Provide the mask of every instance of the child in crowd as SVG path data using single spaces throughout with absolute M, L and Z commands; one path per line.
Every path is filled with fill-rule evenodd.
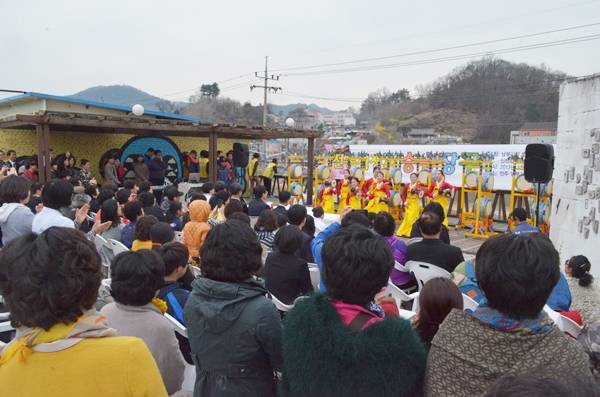
M 140 201 L 132 201 L 125 204 L 123 211 L 124 217 L 128 220 L 128 224 L 125 225 L 122 231 L 121 238 L 121 242 L 130 249 L 132 248 L 132 245 L 135 238 L 135 231 L 137 222 L 140 218 L 144 216 L 142 205 Z
M 174 232 L 170 225 L 165 222 L 158 222 L 150 227 L 150 237 L 152 241 L 152 248 L 156 249 L 167 243 L 173 242 L 175 237 Z
M 195 257 L 199 257 L 199 252 L 205 238 L 210 230 L 210 226 L 208 223 L 208 219 L 210 212 L 210 205 L 205 201 L 201 200 L 197 200 L 189 204 L 190 221 L 187 222 L 183 230 L 183 242 L 190 252 L 190 256 Z
M 183 215 L 183 206 L 181 202 L 171 202 L 169 208 L 169 210 L 166 215 L 166 219 L 169 224 L 174 231 L 181 231 L 183 227 L 181 219 Z
M 152 241 L 150 235 L 150 230 L 153 225 L 159 222 L 157 218 L 151 215 L 147 215 L 138 219 L 135 228 L 135 239 L 132 244 L 131 250 L 136 251 L 144 249 L 152 249 L 153 247 Z

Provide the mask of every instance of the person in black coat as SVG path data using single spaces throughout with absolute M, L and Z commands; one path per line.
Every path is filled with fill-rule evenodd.
M 266 202 L 268 195 L 268 193 L 265 187 L 261 185 L 255 187 L 253 193 L 255 198 L 249 203 L 248 208 L 248 215 L 256 217 L 260 215 L 261 212 L 265 209 L 269 209 L 270 207 Z
M 439 216 L 432 212 L 425 212 L 419 217 L 418 224 L 424 240 L 408 245 L 407 250 L 407 261 L 418 261 L 428 263 L 442 268 L 451 273 L 464 259 L 461 249 L 445 243 L 440 240 L 440 235 L 442 227 L 442 222 Z
M 153 186 L 160 186 L 164 185 L 166 170 L 167 167 L 162 157 L 162 153 L 160 150 L 156 150 L 153 158 L 147 164 L 149 172 L 149 180 Z
M 288 210 L 288 221 L 290 225 L 294 225 L 302 230 L 306 222 L 307 216 L 307 209 L 302 205 L 296 204 L 291 206 Z M 297 256 L 305 260 L 309 263 L 315 263 L 311 248 L 311 242 L 314 238 L 303 232 L 302 233 L 303 241 L 301 246 L 296 253 Z
M 442 226 L 439 239 L 445 243 L 450 244 L 449 230 L 443 223 L 445 218 L 443 208 L 439 203 L 435 202 L 430 203 L 424 207 L 423 212 L 433 212 L 439 216 L 442 222 Z M 410 237 L 413 238 L 423 237 L 420 230 L 417 220 L 413 225 L 411 231 Z
M 143 207 L 144 215 L 152 215 L 156 217 L 160 222 L 165 222 L 166 218 L 164 212 L 159 208 L 155 205 L 156 201 L 154 194 L 150 192 L 144 192 L 138 195 L 138 200 L 142 203 Z
M 265 285 L 268 291 L 278 299 L 286 304 L 292 304 L 297 297 L 313 291 L 310 278 L 307 262 L 299 257 L 295 256 L 295 252 L 300 248 L 303 241 L 303 232 L 297 227 L 290 224 L 279 229 L 274 238 L 274 251 L 269 254 L 266 260 L 264 273 Z

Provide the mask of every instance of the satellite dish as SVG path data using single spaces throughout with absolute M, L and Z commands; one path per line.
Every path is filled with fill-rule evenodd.
M 135 104 L 132 108 L 132 113 L 137 116 L 142 116 L 144 113 L 144 108 L 143 106 L 139 104 Z

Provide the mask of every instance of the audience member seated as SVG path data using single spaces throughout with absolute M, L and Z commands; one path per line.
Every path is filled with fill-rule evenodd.
M 2 244 L 6 245 L 15 238 L 25 234 L 31 233 L 34 216 L 31 210 L 25 205 L 29 201 L 31 182 L 27 179 L 19 176 L 11 175 L 2 180 L 0 187 L 0 202 L 2 202 L 0 209 L 0 226 L 2 234 Z
M 231 196 L 231 201 L 235 201 L 241 204 L 242 209 L 242 213 L 243 212 L 247 214 L 248 212 L 248 206 L 242 196 L 243 195 L 243 191 L 242 187 L 239 183 L 235 182 L 229 186 L 229 192 Z
M 382 211 L 375 216 L 374 223 L 374 230 L 387 241 L 393 254 L 396 263 L 403 266 L 406 261 L 406 254 L 407 248 L 405 243 L 394 234 L 396 227 L 394 218 L 387 212 Z M 416 285 L 415 281 L 408 271 L 403 271 L 394 267 L 391 272 L 390 277 L 391 281 L 397 286 L 404 289 Z
M 167 304 L 163 301 L 155 298 L 163 281 L 165 270 L 164 262 L 157 253 L 145 249 L 138 252 L 124 252 L 116 256 L 111 266 L 111 293 L 115 301 L 103 307 L 101 313 L 106 317 L 109 324 L 121 336 L 134 336 L 142 339 L 148 347 L 159 369 L 168 394 L 172 394 L 180 390 L 183 381 L 185 365 L 180 349 L 171 324 L 164 314 Z
M 330 397 L 363 396 L 411 396 L 416 391 L 424 373 L 426 357 L 424 346 L 406 320 L 390 317 L 384 318 L 382 309 L 372 303 L 376 294 L 387 284 L 394 261 L 388 242 L 365 227 L 355 224 L 341 229 L 330 236 L 322 247 L 323 269 L 322 275 L 329 295 L 318 294 L 296 303 L 295 308 L 287 314 L 282 345 L 284 358 L 284 386 L 289 390 L 285 395 L 296 397 L 317 395 Z
M 324 218 L 325 212 L 322 207 L 314 207 L 312 210 L 312 214 L 314 219 L 316 232 L 317 234 L 321 232 L 327 228 L 328 224 L 324 222 Z
M 27 204 L 26 204 L 33 214 L 35 214 L 40 211 L 43 206 L 42 201 L 42 189 L 44 185 L 37 182 L 31 184 L 30 194 L 30 198 Z M 95 198 L 87 192 L 86 192 L 90 197 Z
M 111 227 L 100 235 L 106 239 L 112 239 L 116 240 L 120 242 L 122 238 L 122 234 L 123 226 L 120 221 L 121 211 L 117 201 L 113 199 L 110 199 L 103 202 L 101 209 L 101 222 L 111 222 Z
M 541 376 L 536 371 L 521 375 L 509 374 L 500 377 L 487 391 L 483 397 L 596 397 L 600 396 L 600 386 L 592 382 L 582 382 L 575 378 L 561 381 L 548 374 Z
M 295 255 L 302 243 L 303 239 L 302 232 L 296 227 L 291 225 L 287 225 L 278 230 L 274 239 L 274 251 L 269 254 L 266 260 L 264 272 L 265 285 L 268 291 L 285 304 L 292 304 L 297 297 L 313 292 L 307 262 Z
M 366 227 L 370 227 L 370 223 L 364 211 L 355 211 L 350 207 L 345 207 L 340 214 L 340 222 L 334 222 L 316 236 L 311 242 L 311 247 L 314 258 L 314 261 L 318 266 L 322 276 L 323 272 L 323 261 L 321 255 L 323 247 L 327 239 L 341 228 L 350 226 L 356 224 Z M 320 292 L 326 292 L 326 289 L 323 277 L 321 277 L 320 286 Z
M 164 281 L 159 292 L 158 297 L 167 303 L 167 312 L 177 320 L 185 325 L 185 320 L 183 314 L 183 309 L 188 299 L 189 293 L 178 280 L 184 277 L 188 269 L 189 252 L 186 246 L 179 242 L 170 242 L 161 246 L 157 251 L 162 258 L 165 264 L 165 272 Z
M 464 257 L 460 248 L 445 243 L 440 240 L 440 236 L 442 225 L 441 218 L 436 214 L 432 212 L 424 212 L 420 217 L 418 221 L 423 240 L 409 245 L 407 248 L 407 260 L 425 262 L 439 267 L 449 272 L 453 272 L 457 265 L 464 261 Z
M 283 190 L 279 192 L 278 197 L 279 203 L 274 209 L 275 213 L 278 215 L 282 215 L 286 217 L 287 219 L 287 211 L 290 207 L 291 193 L 288 191 Z
M 142 205 L 141 201 L 134 201 L 127 203 L 124 207 L 123 211 L 125 218 L 130 222 L 124 226 L 121 235 L 121 242 L 130 249 L 131 249 L 133 242 L 135 238 L 135 230 L 137 222 L 140 218 L 144 216 Z
M 135 239 L 132 244 L 131 250 L 136 251 L 144 249 L 152 249 L 153 247 L 150 232 L 151 227 L 159 222 L 157 218 L 151 215 L 146 215 L 138 219 L 135 229 Z
M 226 219 L 229 220 L 237 220 L 248 225 L 249 226 L 251 226 L 251 220 L 248 215 L 242 212 L 234 212 Z
M 150 215 L 155 216 L 157 220 L 161 221 L 165 221 L 165 216 L 162 210 L 155 205 L 156 200 L 154 194 L 150 192 L 143 192 L 139 194 L 138 199 L 143 205 L 143 210 L 145 215 Z
M 268 193 L 265 187 L 261 185 L 255 187 L 253 193 L 255 198 L 249 203 L 248 208 L 248 216 L 259 216 L 262 211 L 269 208 L 269 206 L 266 202 L 268 197 Z
M 121 207 L 123 207 L 127 202 L 132 201 L 132 192 L 130 189 L 122 188 L 116 192 L 115 197 L 116 200 Z
M 211 211 L 209 215 L 208 223 L 212 226 L 226 221 L 224 213 L 225 206 L 229 203 L 230 199 L 230 195 L 227 190 L 223 189 L 215 193 L 211 198 L 209 202 L 210 207 Z
M 159 222 L 151 226 L 150 231 L 150 236 L 152 243 L 152 248 L 155 249 L 159 248 L 163 245 L 174 241 L 175 237 L 174 231 L 168 223 L 164 222 Z
M 487 299 L 487 305 L 481 305 L 473 312 L 453 309 L 441 325 L 431 344 L 425 380 L 425 394 L 435 396 L 466 396 L 481 395 L 497 379 L 506 373 L 523 374 L 538 369 L 543 369 L 544 373 L 557 379 L 566 381 L 575 377 L 585 381 L 592 381 L 586 355 L 573 339 L 566 337 L 542 309 L 559 277 L 559 255 L 548 238 L 540 234 L 525 236 L 503 234 L 486 240 L 478 251 L 476 257 L 476 274 L 478 282 Z
M 210 212 L 210 206 L 207 201 L 197 200 L 189 204 L 190 221 L 185 224 L 183 231 L 183 242 L 189 250 L 190 256 L 195 257 L 199 257 L 199 251 L 210 229 L 210 225 L 208 223 L 208 219 Z
M 515 225 L 512 231 L 513 234 L 518 235 L 534 233 L 539 233 L 540 231 L 538 228 L 528 223 L 527 222 L 527 212 L 522 208 L 515 208 L 511 214 L 510 214 L 509 218 L 513 223 Z
M 174 231 L 182 231 L 183 226 L 182 225 L 182 221 L 181 219 L 183 215 L 183 206 L 181 202 L 171 202 L 170 205 L 169 210 L 166 215 L 166 221 Z
M 596 383 L 600 382 L 600 320 L 592 323 L 586 323 L 577 339 L 584 351 L 588 356 L 589 367 Z
M 303 229 L 306 222 L 307 214 L 307 210 L 305 206 L 297 204 L 291 206 L 288 210 L 288 223 L 297 227 L 301 230 Z M 314 259 L 311 247 L 311 243 L 313 239 L 307 234 L 303 232 L 303 242 L 301 247 L 296 254 L 299 257 L 307 261 L 307 263 L 314 263 Z
M 171 185 L 164 188 L 163 193 L 163 198 L 160 204 L 160 210 L 164 213 L 168 212 L 171 204 L 176 202 L 178 203 L 180 202 L 180 198 L 184 193 L 180 192 L 176 187 Z
M 450 279 L 440 278 L 435 278 L 428 281 L 419 292 L 419 310 L 414 321 L 414 327 L 426 347 L 430 348 L 432 339 L 445 319 L 452 309 L 463 310 L 463 297 L 457 286 Z
M 440 234 L 440 240 L 447 244 L 450 244 L 449 229 L 443 224 L 445 217 L 445 213 L 441 204 L 435 202 L 431 202 L 424 207 L 423 212 L 432 212 L 438 215 L 442 222 L 442 226 Z M 418 220 L 413 224 L 410 236 L 412 238 L 416 238 L 423 237 L 420 230 Z
M 302 231 L 311 238 L 311 242 L 314 237 L 316 233 L 315 221 L 313 216 L 307 214 L 304 226 L 302 227 Z M 285 226 L 285 222 L 284 224 L 280 224 L 280 218 L 278 215 L 278 223 L 280 227 Z M 287 216 L 285 219 L 287 220 Z
M 224 208 L 223 213 L 226 220 L 230 218 L 233 213 L 240 212 L 246 213 L 240 200 L 231 199 Z
M 255 225 L 254 224 L 254 229 L 257 235 L 258 241 L 263 245 L 270 249 L 274 248 L 273 247 L 273 242 L 275 234 L 277 230 L 277 216 L 274 211 L 269 209 L 266 209 L 261 212 Z
M 280 348 L 281 327 L 279 314 L 272 303 L 265 297 L 267 292 L 261 284 L 253 279 L 253 275 L 261 268 L 261 247 L 254 232 L 248 225 L 236 220 L 229 220 L 214 227 L 208 234 L 201 249 L 203 277 L 196 279 L 193 284 L 193 290 L 184 309 L 184 315 L 187 325 L 188 336 L 196 367 L 195 396 L 274 396 L 274 371 L 281 371 L 282 363 Z
M 206 198 L 206 201 L 210 200 L 211 196 L 215 193 L 214 184 L 210 182 L 206 182 L 202 184 L 201 188 L 202 192 Z
M 587 257 L 581 255 L 577 255 L 568 260 L 565 265 L 565 272 L 572 299 L 571 310 L 580 312 L 584 322 L 588 323 L 600 320 L 600 292 L 594 282 L 594 277 L 590 274 L 591 264 Z
M 0 351 L 0 394 L 8 396 L 26 396 L 103 397 L 108 395 L 163 397 L 167 394 L 155 361 L 142 340 L 130 337 L 117 337 L 115 330 L 110 328 L 104 316 L 99 315 L 93 308 L 101 281 L 101 261 L 94 245 L 71 226 L 71 228 L 51 228 L 40 235 L 28 234 L 14 240 L 0 252 L 0 289 L 11 316 L 12 325 L 19 328 L 16 339 Z

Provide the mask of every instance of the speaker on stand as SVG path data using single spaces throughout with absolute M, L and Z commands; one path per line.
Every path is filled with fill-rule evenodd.
M 539 226 L 540 220 L 539 208 L 540 206 L 541 184 L 551 182 L 554 166 L 554 149 L 552 145 L 548 144 L 528 144 L 525 151 L 524 170 L 525 179 L 529 182 L 537 184 L 536 197 L 536 207 L 535 226 Z
M 235 142 L 233 146 L 233 165 L 235 169 L 235 178 L 237 182 L 241 185 L 243 194 L 245 193 L 247 187 L 246 178 L 246 169 L 248 165 L 249 161 L 249 150 L 247 144 L 239 143 Z

